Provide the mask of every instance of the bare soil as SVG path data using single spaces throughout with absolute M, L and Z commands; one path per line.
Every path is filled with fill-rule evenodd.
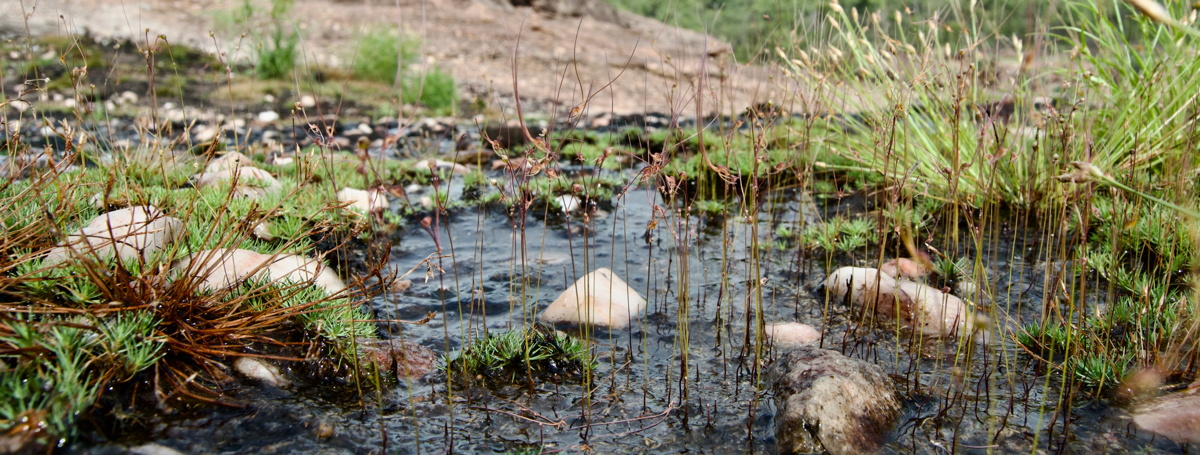
M 768 101 L 782 102 L 784 80 L 767 67 L 736 63 L 727 42 L 625 12 L 587 16 L 549 13 L 492 0 L 397 0 L 393 2 L 366 0 L 298 0 L 289 17 L 296 19 L 306 64 L 347 68 L 362 34 L 376 26 L 394 27 L 423 38 L 423 68 L 438 67 L 452 74 L 460 85 L 460 96 L 468 101 L 479 100 L 508 114 L 514 113 L 513 92 L 518 88 L 525 110 L 564 114 L 582 104 L 585 114 L 663 112 L 686 117 L 715 113 L 735 114 L 752 105 Z M 241 4 L 241 0 L 42 0 L 0 1 L 0 30 L 6 37 L 87 34 L 99 39 L 114 38 L 141 42 L 162 35 L 171 43 L 195 46 L 213 52 L 225 52 L 229 61 L 247 57 L 253 44 L 219 19 Z M 519 54 L 516 82 L 513 65 L 514 53 Z

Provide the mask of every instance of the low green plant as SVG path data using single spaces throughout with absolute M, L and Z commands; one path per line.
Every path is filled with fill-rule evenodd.
M 444 368 L 449 374 L 468 382 L 480 380 L 494 386 L 516 383 L 523 380 L 580 381 L 595 365 L 586 343 L 546 325 L 536 324 L 522 330 L 514 330 L 498 334 L 492 334 L 476 339 L 455 356 L 445 361 Z
M 415 103 L 419 102 L 435 112 L 444 113 L 452 113 L 458 98 L 458 90 L 457 83 L 450 74 L 440 69 L 435 68 L 423 74 L 410 76 L 405 78 L 402 99 L 405 103 Z

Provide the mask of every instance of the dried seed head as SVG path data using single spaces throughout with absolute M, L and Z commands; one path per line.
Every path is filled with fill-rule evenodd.
M 1125 0 L 1141 13 L 1154 21 L 1165 24 L 1175 24 L 1174 20 L 1164 6 L 1152 0 Z

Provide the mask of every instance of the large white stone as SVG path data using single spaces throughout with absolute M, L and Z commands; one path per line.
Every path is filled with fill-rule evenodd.
M 136 206 L 109 212 L 92 219 L 88 225 L 69 235 L 65 242 L 48 252 L 45 258 L 45 265 L 58 264 L 76 255 L 91 255 L 101 258 L 116 256 L 122 260 L 137 258 L 147 260 L 155 253 L 177 240 L 184 234 L 184 226 L 181 220 L 167 216 L 154 206 Z
M 342 189 L 337 193 L 337 197 L 340 202 L 351 203 L 348 207 L 366 213 L 380 212 L 387 209 L 390 206 L 383 192 L 373 189 L 367 190 L 361 190 L 347 187 Z
M 315 285 L 323 287 L 330 294 L 342 291 L 346 286 L 334 271 L 318 260 L 290 254 L 269 255 L 241 249 L 215 249 L 197 252 L 179 261 L 174 268 L 189 276 L 195 277 L 200 280 L 198 284 L 201 290 L 217 290 L 231 287 L 252 276 L 277 282 L 289 281 L 295 283 L 311 282 Z
M 205 173 L 216 173 L 222 171 L 235 169 L 243 167 L 254 167 L 254 161 L 244 154 L 237 152 L 228 152 L 219 157 L 212 160 L 205 166 Z
M 938 289 L 912 281 L 895 279 L 891 276 L 876 269 L 845 267 L 834 271 L 826 281 L 826 287 L 837 301 L 846 300 L 861 313 L 857 316 L 866 317 L 883 324 L 893 324 L 897 322 L 902 326 L 928 336 L 943 337 L 956 335 L 968 319 L 968 308 L 961 299 Z
M 1145 430 L 1168 438 L 1180 444 L 1200 442 L 1200 396 L 1186 391 L 1169 394 L 1138 406 L 1132 411 L 1133 422 L 1139 427 Z
M 905 325 L 928 336 L 943 337 L 956 335 L 965 324 L 968 318 L 967 308 L 963 301 L 955 296 L 924 284 L 903 280 L 899 280 L 898 303 L 902 309 L 901 320 Z
M 905 258 L 896 258 L 883 263 L 880 269 L 883 273 L 887 274 L 895 278 L 914 279 L 920 279 L 928 275 L 929 271 L 926 267 L 919 262 Z
M 890 316 L 892 306 L 884 303 L 892 303 L 897 281 L 891 276 L 873 268 L 844 267 L 836 270 L 828 277 L 825 284 L 827 289 L 836 300 L 843 301 L 849 296 L 849 303 L 856 308 L 875 308 L 881 315 Z
M 810 325 L 794 322 L 776 322 L 765 324 L 765 332 L 768 338 L 777 346 L 796 344 L 803 344 L 819 341 L 822 335 L 820 331 Z
M 236 166 L 232 168 L 204 172 L 193 177 L 197 188 L 220 187 L 232 183 L 236 183 L 235 193 L 240 196 L 249 197 L 260 197 L 280 189 L 281 185 L 269 172 L 255 167 L 247 166 Z
M 615 329 L 622 329 L 628 326 L 632 320 L 646 308 L 646 301 L 641 295 L 607 268 L 599 268 L 581 278 L 561 294 L 539 317 L 543 321 L 552 324 L 563 323 L 600 326 Z

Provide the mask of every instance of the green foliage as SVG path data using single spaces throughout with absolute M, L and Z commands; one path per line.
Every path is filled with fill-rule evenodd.
M 811 224 L 807 226 L 800 236 L 802 244 L 811 247 L 821 248 L 827 251 L 853 251 L 878 242 L 878 228 L 874 218 L 860 218 L 851 220 L 840 216 L 828 220 L 821 224 Z
M 419 60 L 420 41 L 410 37 L 402 38 L 386 29 L 376 28 L 364 35 L 360 41 L 357 55 L 355 55 L 351 71 L 354 76 L 361 79 L 389 84 L 400 83 L 401 99 L 404 103 L 414 104 L 418 102 L 439 113 L 452 113 L 458 96 L 457 85 L 452 76 L 442 70 L 435 68 L 422 74 L 408 74 L 404 70 Z
M 359 78 L 389 84 L 396 82 L 402 66 L 410 64 L 418 57 L 419 41 L 412 39 L 406 39 L 402 40 L 389 30 L 382 28 L 373 28 L 360 39 L 358 51 L 352 65 L 352 74 Z
M 457 84 L 451 75 L 439 69 L 434 68 L 422 75 L 415 75 L 404 78 L 404 89 L 402 100 L 407 103 L 419 102 L 436 112 L 449 113 L 453 111 L 458 95 Z
M 249 35 L 254 39 L 255 73 L 261 79 L 279 79 L 291 76 L 295 63 L 300 34 L 294 30 L 295 22 L 288 16 L 296 0 L 270 0 L 270 7 L 265 18 L 261 17 L 259 7 L 254 0 L 243 0 L 241 6 L 233 11 L 228 19 L 234 27 Z M 265 35 L 260 31 L 264 29 L 269 30 Z
M 544 380 L 581 380 L 584 374 L 595 366 L 585 343 L 545 325 L 537 324 L 522 330 L 514 330 L 500 334 L 493 334 L 476 340 L 445 364 L 446 371 L 469 382 L 481 378 L 489 385 L 511 384 L 525 379 Z

